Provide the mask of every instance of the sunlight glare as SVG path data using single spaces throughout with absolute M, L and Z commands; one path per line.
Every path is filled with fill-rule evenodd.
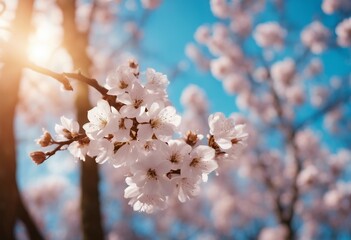
M 34 34 L 30 37 L 28 51 L 28 56 L 29 60 L 34 62 L 38 64 L 42 64 L 46 63 L 51 60 L 52 56 L 54 52 L 57 48 L 58 46 L 58 42 L 57 31 L 51 26 L 47 24 L 41 24 L 41 26 L 38 26 Z

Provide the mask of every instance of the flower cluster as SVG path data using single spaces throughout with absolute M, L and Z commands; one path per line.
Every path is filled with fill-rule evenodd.
M 49 132 L 45 132 L 38 142 L 42 147 L 57 146 L 52 151 L 44 152 L 40 151 L 32 153 L 33 160 L 37 163 L 41 163 L 58 151 L 66 149 L 75 157 L 85 161 L 86 155 L 95 158 L 96 162 L 110 164 L 116 169 L 117 173 L 123 175 L 128 186 L 125 190 L 124 195 L 135 210 L 150 213 L 157 209 L 167 208 L 168 198 L 175 197 L 184 202 L 198 195 L 201 183 L 206 182 L 210 173 L 216 170 L 221 159 L 234 159 L 245 144 L 247 136 L 244 130 L 244 125 L 236 125 L 231 118 L 227 118 L 221 113 L 215 113 L 208 118 L 209 128 L 208 141 L 206 145 L 203 136 L 191 131 L 180 135 L 181 116 L 177 114 L 175 109 L 169 102 L 166 90 L 169 82 L 166 76 L 151 69 L 147 69 L 145 74 L 139 74 L 138 65 L 133 61 L 127 66 L 121 66 L 107 78 L 105 88 L 107 92 L 103 99 L 99 100 L 96 106 L 88 111 L 88 121 L 80 131 L 78 123 L 62 116 L 60 125 L 56 125 L 55 129 L 57 136 L 55 141 Z

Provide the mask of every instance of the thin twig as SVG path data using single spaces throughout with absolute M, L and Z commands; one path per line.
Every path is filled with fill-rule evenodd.
M 57 80 L 58 81 L 63 84 L 64 88 L 67 90 L 73 90 L 73 88 L 70 83 L 69 79 L 73 79 L 88 85 L 98 91 L 109 104 L 119 110 L 124 104 L 120 102 L 118 102 L 116 96 L 110 95 L 108 94 L 108 90 L 99 84 L 97 80 L 93 78 L 91 78 L 84 76 L 79 70 L 78 73 L 58 73 L 43 67 L 37 65 L 31 62 L 28 61 L 24 63 L 24 67 L 34 71 L 50 77 Z
M 63 74 L 60 74 L 43 67 L 37 65 L 29 61 L 26 61 L 23 66 L 34 71 L 42 74 L 53 78 L 63 84 L 65 90 L 67 90 L 72 91 L 73 89 L 70 83 L 68 78 Z
M 83 75 L 79 70 L 78 73 L 64 73 L 61 75 L 65 75 L 63 76 L 74 79 L 80 82 L 82 82 L 92 87 L 98 91 L 101 95 L 106 96 L 108 91 L 107 89 L 100 85 L 96 79 L 87 77 Z

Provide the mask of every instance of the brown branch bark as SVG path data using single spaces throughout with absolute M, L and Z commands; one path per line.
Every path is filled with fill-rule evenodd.
M 68 79 L 64 74 L 60 74 L 43 67 L 37 65 L 29 61 L 25 61 L 27 62 L 24 62 L 24 67 L 28 68 L 34 71 L 39 73 L 53 78 L 60 82 L 63 85 L 64 89 L 69 91 L 73 90 L 73 89 Z
M 102 98 L 108 101 L 110 105 L 114 107 L 118 110 L 123 106 L 123 103 L 122 103 L 118 101 L 117 100 L 116 96 L 110 95 L 108 94 L 108 90 L 99 84 L 97 80 L 96 79 L 87 77 L 83 75 L 80 71 L 77 73 L 57 73 L 55 72 L 30 62 L 26 62 L 24 66 L 27 68 L 32 70 L 36 72 L 50 77 L 58 81 L 63 84 L 64 88 L 67 90 L 73 90 L 73 89 L 70 83 L 69 79 L 73 79 L 79 82 L 84 85 L 84 84 L 89 86 L 98 91 L 102 96 Z
M 83 235 L 83 239 L 90 239 L 95 240 L 104 239 L 100 208 L 99 189 L 99 177 L 98 166 L 93 158 L 87 157 L 85 162 L 81 164 L 81 218 Z M 92 63 L 86 51 L 89 43 L 89 33 L 85 32 L 80 32 L 77 28 L 75 20 L 76 1 L 72 0 L 57 0 L 58 5 L 61 9 L 63 14 L 63 25 L 64 35 L 63 44 L 72 58 L 75 68 L 80 69 L 84 75 L 89 75 L 89 71 Z M 77 115 L 77 119 L 80 124 L 87 122 L 87 112 L 90 108 L 88 86 L 83 83 L 78 83 L 76 101 Z

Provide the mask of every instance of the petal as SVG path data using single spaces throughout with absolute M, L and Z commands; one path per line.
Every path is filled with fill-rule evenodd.
M 150 124 L 140 124 L 138 127 L 138 138 L 141 139 L 151 139 L 153 132 L 151 127 Z
M 230 140 L 222 138 L 218 139 L 216 139 L 216 143 L 223 149 L 230 149 L 232 146 L 232 144 Z

